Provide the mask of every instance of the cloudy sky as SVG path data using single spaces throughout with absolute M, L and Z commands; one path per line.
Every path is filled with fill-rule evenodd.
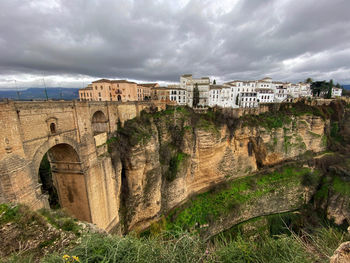
M 331 79 L 342 84 L 350 84 L 350 0 L 152 0 L 0 0 L 0 88 L 9 88 L 35 86 L 43 86 L 43 77 L 47 86 L 79 87 L 97 78 L 123 78 L 141 81 L 176 82 L 181 74 L 192 73 L 196 76 L 210 76 L 220 82 L 236 79 L 257 79 L 268 76 L 278 80 L 291 81 L 299 81 L 311 77 L 315 79 Z

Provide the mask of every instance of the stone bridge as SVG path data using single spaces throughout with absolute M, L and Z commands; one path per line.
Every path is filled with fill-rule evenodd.
M 0 103 L 0 202 L 23 203 L 34 209 L 49 208 L 48 195 L 43 193 L 40 178 L 38 174 L 41 161 L 46 153 L 51 167 L 53 183 L 57 190 L 60 206 L 64 208 L 72 215 L 79 219 L 93 223 L 108 231 L 114 228 L 119 221 L 118 211 L 119 205 L 120 179 L 107 152 L 106 140 L 111 133 L 116 130 L 118 121 L 123 122 L 139 115 L 142 110 L 155 104 L 147 102 L 130 102 L 126 103 L 110 102 L 47 101 L 41 102 L 19 102 L 9 101 Z M 164 108 L 165 104 L 157 104 L 157 108 Z

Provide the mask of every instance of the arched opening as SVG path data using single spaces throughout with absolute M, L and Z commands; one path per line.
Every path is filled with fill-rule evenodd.
M 99 111 L 95 112 L 92 118 L 92 127 L 94 135 L 96 135 L 100 133 L 107 132 L 108 132 L 107 119 L 105 115 L 102 111 Z
M 42 159 L 39 171 L 39 180 L 42 185 L 42 189 L 43 193 L 48 194 L 49 198 L 50 208 L 56 208 L 60 207 L 67 210 L 69 214 L 80 220 L 91 222 L 91 217 L 88 200 L 85 178 L 82 168 L 79 156 L 73 147 L 67 144 L 63 143 L 62 144 L 58 144 L 49 149 Z
M 50 130 L 51 134 L 57 133 L 56 132 L 56 127 L 55 123 L 50 123 Z
M 117 98 L 119 102 L 120 100 L 121 102 L 121 98 L 122 99 L 120 95 L 119 94 Z
M 58 193 L 53 181 L 50 162 L 49 162 L 48 158 L 47 153 L 46 153 L 41 161 L 39 169 L 39 183 L 41 183 L 41 189 L 43 194 L 48 195 L 48 199 L 49 203 L 51 209 L 56 209 L 60 208 L 59 198 L 58 197 Z

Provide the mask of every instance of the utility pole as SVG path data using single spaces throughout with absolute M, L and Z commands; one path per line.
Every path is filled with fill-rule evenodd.
M 48 97 L 47 90 L 44 78 L 43 79 L 44 88 L 46 99 L 48 102 Z

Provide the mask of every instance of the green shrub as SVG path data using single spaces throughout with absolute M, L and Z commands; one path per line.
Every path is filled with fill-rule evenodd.
M 180 166 L 182 163 L 188 156 L 187 154 L 180 152 L 178 153 L 170 159 L 169 164 L 169 168 L 166 174 L 166 178 L 168 181 L 172 181 L 175 179 Z

